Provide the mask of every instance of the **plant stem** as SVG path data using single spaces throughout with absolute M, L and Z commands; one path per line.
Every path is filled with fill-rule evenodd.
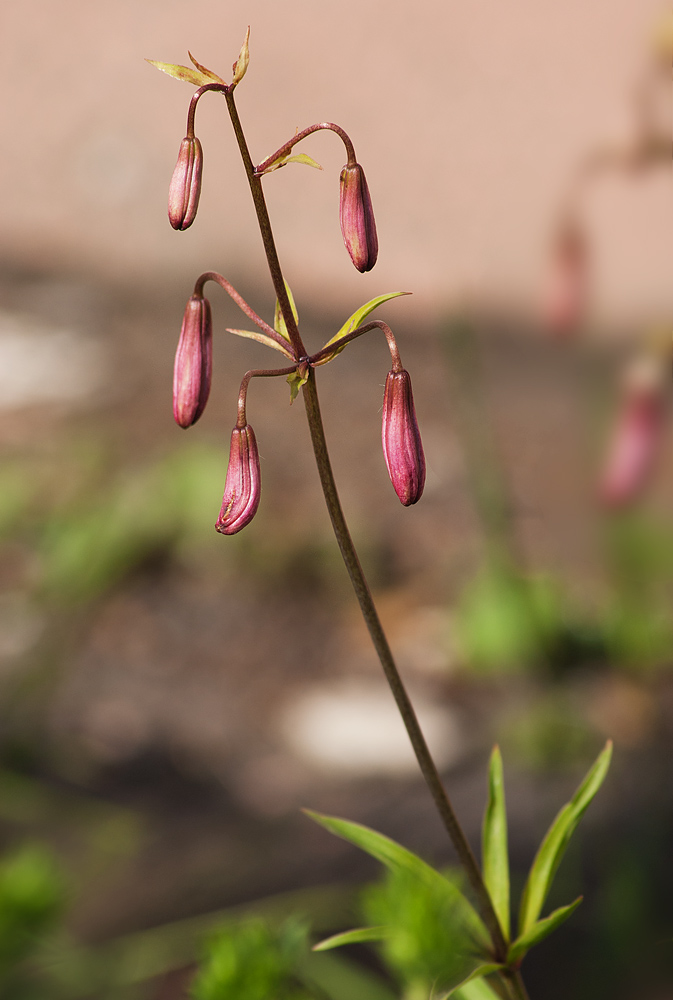
M 318 399 L 315 373 L 312 369 L 303 390 L 310 432 L 324 496 L 337 541 L 371 638 L 409 737 L 421 770 L 442 820 L 475 894 L 483 920 L 488 928 L 498 959 L 504 960 L 506 946 L 499 923 L 473 853 L 458 821 L 424 737 L 411 702 L 395 663 L 343 514 L 332 470 L 326 443 Z
M 271 276 L 276 294 L 297 359 L 305 355 L 305 349 L 290 304 L 276 248 L 262 187 L 262 180 L 255 175 L 255 168 L 252 161 L 235 104 L 233 90 L 228 90 L 225 95 L 228 109 L 249 183 Z
M 424 778 L 476 898 L 478 908 L 490 935 L 496 960 L 505 962 L 507 946 L 496 914 L 473 852 L 457 818 L 423 734 L 414 709 L 395 663 L 343 514 L 330 462 L 318 399 L 315 370 L 308 367 L 308 380 L 302 388 L 315 457 L 328 511 L 339 547 L 373 643 L 400 713 Z M 277 253 L 260 179 L 255 176 L 254 168 L 234 102 L 233 91 L 225 94 L 230 115 L 250 185 L 269 268 L 278 299 L 298 360 L 306 355 L 290 305 Z M 528 1000 L 519 974 L 502 977 L 515 989 L 514 1000 Z

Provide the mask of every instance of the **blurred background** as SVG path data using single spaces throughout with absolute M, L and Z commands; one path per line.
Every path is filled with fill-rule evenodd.
M 387 291 L 414 292 L 382 307 L 412 377 L 428 467 L 426 493 L 416 508 L 401 509 L 388 480 L 380 446 L 380 407 L 388 360 L 382 337 L 360 339 L 319 375 L 322 407 L 342 500 L 398 661 L 457 808 L 476 847 L 486 794 L 486 761 L 494 740 L 504 753 L 514 882 L 520 886 L 542 834 L 608 736 L 616 740 L 614 767 L 558 876 L 553 904 L 587 894 L 579 913 L 523 967 L 533 1000 L 671 1000 L 673 746 L 673 469 L 664 459 L 637 509 L 605 516 L 596 503 L 596 484 L 622 361 L 653 328 L 670 328 L 673 306 L 670 160 L 606 170 L 581 203 L 582 223 L 591 254 L 591 285 L 579 337 L 552 336 L 541 320 L 541 297 L 562 209 L 583 162 L 599 148 L 629 150 L 637 139 L 643 82 L 655 78 L 652 107 L 670 148 L 670 77 L 653 70 L 653 32 L 666 7 L 658 0 L 447 3 L 362 0 L 357 9 L 305 0 L 89 4 L 38 0 L 27 9 L 7 4 L 1 10 L 5 205 L 0 223 L 0 928 L 0 995 L 9 1000 L 90 997 L 172 1000 L 186 996 L 205 937 L 220 924 L 254 912 L 276 922 L 297 911 L 320 933 L 352 925 L 357 887 L 378 877 L 377 866 L 303 817 L 303 806 L 365 822 L 441 865 L 454 861 L 408 747 L 330 534 L 300 401 L 291 407 L 284 380 L 253 383 L 247 404 L 262 456 L 263 499 L 253 525 L 230 539 L 215 534 L 240 376 L 265 362 L 262 346 L 225 335 L 241 315 L 217 288 L 210 291 L 216 334 L 213 390 L 207 412 L 187 435 L 172 422 L 170 397 L 173 359 L 184 304 L 200 271 L 217 269 L 270 321 L 274 303 L 245 180 L 221 98 L 202 100 L 196 122 L 205 157 L 203 193 L 195 226 L 175 234 L 166 219 L 166 197 L 192 91 L 143 61 L 187 62 L 187 49 L 226 79 L 250 23 L 250 67 L 236 100 L 257 163 L 304 126 L 327 119 L 349 131 L 371 187 L 381 248 L 375 271 L 360 276 L 349 261 L 338 226 L 338 174 L 345 156 L 335 135 L 320 132 L 302 145 L 325 171 L 290 166 L 264 181 L 279 251 L 298 305 L 304 340 L 316 351 L 363 302 Z M 373 998 L 384 970 L 357 948 L 314 989 L 335 1000 Z

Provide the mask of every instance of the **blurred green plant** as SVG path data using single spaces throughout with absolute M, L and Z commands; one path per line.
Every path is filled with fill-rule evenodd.
M 65 880 L 51 853 L 41 846 L 26 844 L 9 853 L 0 864 L 0 996 L 5 1000 L 17 1000 L 32 994 L 30 960 L 35 958 L 47 935 L 54 930 L 64 910 L 66 899 Z
M 506 962 L 495 961 L 486 929 L 464 893 L 454 874 L 438 872 L 413 853 L 375 831 L 355 823 L 313 813 L 308 814 L 328 830 L 361 848 L 385 865 L 389 872 L 383 884 L 365 892 L 363 913 L 371 925 L 334 935 L 316 946 L 317 950 L 327 950 L 349 944 L 377 941 L 384 960 L 402 986 L 404 1000 L 446 1000 L 451 996 L 464 1000 L 479 996 L 473 984 L 478 983 L 483 998 L 519 996 L 512 991 L 513 979 L 528 951 L 547 937 L 571 915 L 580 903 L 582 897 L 542 918 L 542 911 L 554 878 L 575 829 L 606 776 L 613 747 L 608 742 L 570 801 L 558 813 L 542 841 L 531 867 L 521 898 L 516 938 L 510 935 L 510 879 L 502 759 L 498 748 L 494 748 L 489 767 L 489 793 L 482 834 L 482 875 L 507 945 Z

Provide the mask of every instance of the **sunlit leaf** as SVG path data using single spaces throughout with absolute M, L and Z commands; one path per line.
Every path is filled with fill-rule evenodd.
M 482 839 L 482 864 L 484 881 L 488 890 L 506 940 L 510 938 L 510 893 L 507 828 L 502 759 L 499 749 L 496 745 L 491 755 L 489 767 L 489 796 L 483 824 Z
M 270 337 L 257 331 L 252 331 L 228 328 L 226 328 L 228 332 L 241 337 L 255 340 L 282 353 L 292 361 L 292 356 L 290 352 Z
M 222 84 L 226 86 L 226 84 L 224 80 L 212 71 L 197 61 L 190 51 L 188 53 L 189 57 L 195 67 L 205 76 L 209 77 L 212 82 Z
M 323 168 L 320 164 L 307 154 L 301 153 L 286 158 L 283 162 L 286 163 L 298 163 L 307 165 L 319 170 L 323 170 Z
M 455 884 L 412 852 L 385 836 L 365 826 L 345 820 L 316 813 L 305 809 L 306 814 L 332 833 L 348 841 L 366 852 L 393 871 L 405 871 L 412 874 L 427 885 L 438 887 L 452 905 L 457 924 L 464 930 L 475 946 L 480 947 L 488 954 L 489 940 L 486 930 L 480 918 L 465 896 Z
M 570 802 L 561 809 L 548 831 L 535 857 L 522 897 L 519 919 L 519 937 L 524 936 L 537 921 L 554 877 L 571 837 L 584 813 L 600 787 L 608 771 L 612 752 L 612 742 L 608 741 L 605 747 L 579 787 Z
M 184 82 L 186 82 L 198 88 L 214 82 L 213 78 L 202 71 L 189 67 L 147 59 L 146 61 L 168 75 Z
M 287 340 L 291 341 L 284 318 L 282 314 L 278 300 L 276 300 L 274 319 L 274 330 Z M 296 323 L 298 324 L 299 320 L 298 314 L 293 295 L 289 285 L 285 280 L 285 286 L 292 312 Z
M 484 963 L 475 968 L 462 982 L 452 989 L 432 999 L 434 1000 L 448 1000 L 449 997 L 456 997 L 459 991 L 465 990 L 468 984 L 476 980 L 480 980 L 485 976 L 496 972 L 503 968 L 503 965 L 499 963 Z M 488 996 L 494 995 L 489 989 Z
M 382 926 L 376 927 L 367 927 L 355 929 L 333 935 L 313 946 L 313 951 L 320 952 L 329 950 L 349 944 L 383 940 L 389 933 L 389 928 Z
M 327 341 L 324 346 L 325 348 L 359 327 L 367 316 L 379 306 L 388 301 L 396 297 L 412 294 L 408 292 L 395 292 L 380 295 L 369 301 L 362 306 L 350 316 L 335 335 Z M 319 362 L 319 364 L 325 364 L 332 359 L 345 348 L 342 346 L 333 353 Z
M 453 1000 L 500 1000 L 500 997 L 484 978 L 474 979 L 458 989 L 453 995 Z
M 239 83 L 243 78 L 247 70 L 249 62 L 249 46 L 250 26 L 248 26 L 243 44 L 236 62 L 234 66 L 233 83 L 235 85 Z
M 583 900 L 582 895 L 572 903 L 554 911 L 547 917 L 536 922 L 526 933 L 521 935 L 511 946 L 508 952 L 508 963 L 512 964 L 518 962 L 530 948 L 537 944 L 549 935 L 571 916 Z

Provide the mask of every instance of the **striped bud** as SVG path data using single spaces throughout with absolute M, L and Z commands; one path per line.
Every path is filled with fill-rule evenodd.
M 662 441 L 665 410 L 665 382 L 663 368 L 652 359 L 641 359 L 628 373 L 624 383 L 622 401 L 607 459 L 600 482 L 600 498 L 605 505 L 613 508 L 627 505 L 636 499 L 646 485 L 659 453 Z
M 386 380 L 383 403 L 382 438 L 384 456 L 392 484 L 402 504 L 408 506 L 416 503 L 421 497 L 425 481 L 425 460 L 416 417 L 410 377 L 406 370 L 389 372 Z
M 194 424 L 203 412 L 210 392 L 212 369 L 212 321 L 209 300 L 194 294 L 188 301 L 184 315 L 180 337 L 175 359 L 173 390 L 173 411 L 175 420 L 181 427 L 186 428 Z
M 259 457 L 255 436 L 252 427 L 246 424 L 243 428 L 235 427 L 231 437 L 229 461 L 221 510 L 216 525 L 217 531 L 227 535 L 235 534 L 247 525 L 253 518 L 259 505 L 261 490 L 261 479 Z
M 378 241 L 371 199 L 363 168 L 357 163 L 352 166 L 347 165 L 343 167 L 340 177 L 340 224 L 345 245 L 356 268 L 361 272 L 366 272 L 372 269 L 376 263 L 378 252 Z
M 588 289 L 588 256 L 586 243 L 579 229 L 573 225 L 563 229 L 553 244 L 548 274 L 543 292 L 542 305 L 542 320 L 546 328 L 559 337 L 572 335 L 581 324 L 586 310 Z
M 187 137 L 182 140 L 177 161 L 169 187 L 168 214 L 171 226 L 177 230 L 185 230 L 192 224 L 196 216 L 201 188 L 203 157 L 200 141 L 195 137 Z

